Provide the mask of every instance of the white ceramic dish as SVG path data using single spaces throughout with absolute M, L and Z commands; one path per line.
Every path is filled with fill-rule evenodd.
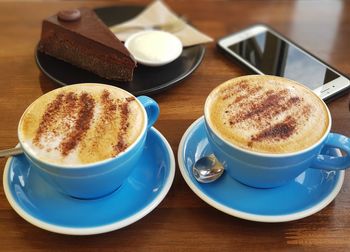
M 146 30 L 144 31 L 138 32 L 132 35 L 125 41 L 125 45 L 137 62 L 143 65 L 150 66 L 160 66 L 165 65 L 173 61 L 178 58 L 181 54 L 183 49 L 182 44 L 179 38 L 172 34 L 168 32 L 156 30 Z

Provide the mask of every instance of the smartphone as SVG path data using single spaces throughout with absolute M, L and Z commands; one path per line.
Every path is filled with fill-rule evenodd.
M 255 25 L 236 33 L 231 34 L 218 40 L 217 47 L 227 55 L 241 62 L 255 73 L 279 76 L 294 80 L 307 86 L 323 99 L 327 100 L 338 95 L 342 94 L 350 87 L 350 83 L 349 79 L 313 55 L 269 27 L 267 25 Z

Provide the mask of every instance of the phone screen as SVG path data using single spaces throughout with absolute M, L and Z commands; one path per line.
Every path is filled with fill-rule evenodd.
M 268 31 L 265 31 L 245 40 L 232 45 L 228 47 L 231 50 L 247 61 L 261 72 L 265 74 L 280 76 L 284 77 L 303 83 L 313 90 L 339 77 L 339 75 L 300 49 L 280 38 Z

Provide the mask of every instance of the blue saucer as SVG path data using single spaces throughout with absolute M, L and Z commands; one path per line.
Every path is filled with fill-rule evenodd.
M 236 217 L 249 220 L 263 222 L 282 222 L 300 219 L 313 214 L 319 211 L 328 205 L 336 196 L 340 190 L 343 183 L 345 171 L 327 171 L 312 169 L 308 169 L 291 182 L 284 186 L 271 189 L 259 189 L 246 186 L 236 181 L 225 173 L 221 178 L 214 182 L 209 184 L 203 184 L 196 181 L 191 172 L 194 162 L 204 156 L 212 154 L 212 152 L 205 133 L 204 119 L 202 116 L 190 126 L 183 136 L 179 146 L 178 155 L 178 160 L 181 173 L 188 185 L 199 197 L 210 205 L 221 211 Z M 330 148 L 327 154 L 332 155 L 340 155 L 338 151 Z
M 24 155 L 19 155 L 8 160 L 4 171 L 3 181 L 5 194 L 13 209 L 23 218 L 34 225 L 49 231 L 66 234 L 83 235 L 103 233 L 124 227 L 139 220 L 150 212 L 163 200 L 170 188 L 174 178 L 175 170 L 174 156 L 170 146 L 165 138 L 153 127 L 148 134 L 144 150 L 138 166 L 124 184 L 116 191 L 110 195 L 103 198 L 92 200 L 80 200 L 61 194 L 39 177 L 35 170 L 30 167 Z

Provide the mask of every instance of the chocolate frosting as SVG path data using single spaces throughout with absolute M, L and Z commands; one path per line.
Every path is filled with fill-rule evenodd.
M 79 8 L 81 16 L 78 20 L 68 22 L 63 20 L 59 19 L 57 14 L 47 18 L 45 21 L 59 26 L 76 34 L 78 34 L 105 46 L 116 50 L 120 53 L 126 56 L 132 62 L 136 65 L 135 61 L 130 53 L 123 44 L 109 29 L 98 17 L 92 9 L 86 8 Z

